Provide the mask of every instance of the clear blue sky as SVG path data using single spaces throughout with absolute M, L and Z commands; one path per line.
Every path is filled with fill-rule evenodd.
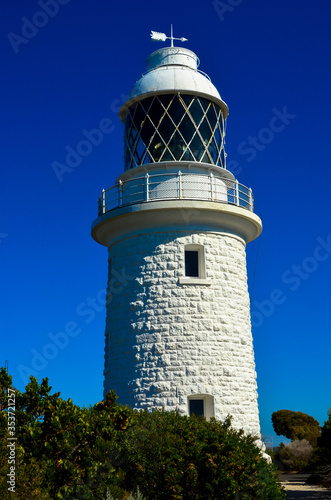
M 93 404 L 102 398 L 105 311 L 102 302 L 107 273 L 107 251 L 91 239 L 90 226 L 97 214 L 97 200 L 102 188 L 109 188 L 123 169 L 122 126 L 117 115 L 119 104 L 143 71 L 145 58 L 163 44 L 150 41 L 150 30 L 169 32 L 173 22 L 176 36 L 189 38 L 185 46 L 198 54 L 202 70 L 209 75 L 229 107 L 226 149 L 229 163 L 240 182 L 252 187 L 257 209 L 265 227 L 259 241 L 247 245 L 248 267 L 262 434 L 272 434 L 271 413 L 281 408 L 309 413 L 323 424 L 331 403 L 330 339 L 331 321 L 330 286 L 331 271 L 330 156 L 331 76 L 330 5 L 328 1 L 225 0 L 218 3 L 187 0 L 156 2 L 64 0 L 54 2 L 17 0 L 3 4 L 0 43 L 2 67 L 1 86 L 1 170 L 2 174 L 0 236 L 1 270 L 1 366 L 8 358 L 15 385 L 22 391 L 24 385 L 22 365 L 41 378 L 48 376 L 53 389 L 80 405 Z M 52 168 L 54 162 L 65 164 L 66 155 L 86 138 L 83 131 L 95 130 L 104 118 L 112 120 L 111 132 L 104 134 L 100 144 L 93 146 L 70 172 L 63 172 L 61 183 Z M 54 347 L 54 336 L 65 330 L 72 335 L 62 349 Z M 49 359 L 33 370 L 32 359 L 46 350 Z

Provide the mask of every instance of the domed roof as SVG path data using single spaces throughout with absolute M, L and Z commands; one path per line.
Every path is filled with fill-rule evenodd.
M 179 47 L 166 47 L 153 52 L 146 61 L 148 71 L 138 79 L 129 94 L 126 102 L 121 108 L 119 112 L 120 119 L 124 121 L 128 108 L 135 102 L 151 95 L 178 92 L 197 95 L 213 101 L 221 108 L 225 119 L 228 114 L 228 108 L 225 102 L 221 98 L 220 94 L 207 75 L 198 70 L 199 61 L 197 55 L 193 52 L 187 49 Z

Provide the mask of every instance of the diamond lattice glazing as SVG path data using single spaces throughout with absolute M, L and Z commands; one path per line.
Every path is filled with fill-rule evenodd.
M 191 161 L 208 163 L 220 166 L 225 168 L 224 141 L 224 124 L 221 110 L 215 103 L 203 98 L 190 95 L 174 94 L 165 94 L 147 98 L 132 105 L 129 109 L 125 121 L 125 170 L 144 164 L 165 161 Z

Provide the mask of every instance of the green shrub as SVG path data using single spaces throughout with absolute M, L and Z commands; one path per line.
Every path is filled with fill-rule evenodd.
M 130 493 L 126 500 L 146 500 L 145 498 L 140 491 L 139 487 L 137 487 L 136 491 L 132 493 Z M 106 500 L 118 500 L 111 494 L 109 489 L 107 489 L 107 493 Z
M 224 423 L 214 420 L 207 422 L 201 417 L 183 417 L 174 412 L 156 411 L 152 413 L 144 412 L 139 413 L 136 425 L 131 428 L 125 451 L 126 459 L 124 464 L 126 487 L 132 489 L 138 484 L 148 500 L 176 499 L 189 500 L 228 500 L 234 499 L 271 500 L 284 499 L 284 493 L 277 479 L 274 467 L 264 459 L 255 444 L 255 438 L 233 430 L 229 418 Z
M 331 409 L 329 409 L 328 414 L 329 419 L 325 421 L 321 431 L 321 436 L 317 442 L 317 447 L 314 454 L 315 467 L 315 471 L 309 478 L 307 482 L 311 484 L 317 484 L 331 489 Z
M 64 401 L 58 393 L 52 394 L 47 378 L 40 383 L 32 377 L 23 394 L 16 392 L 17 464 L 17 491 L 14 497 L 23 500 L 29 499 L 42 500 L 104 500 L 108 497 L 118 500 L 142 500 L 142 495 L 147 500 L 280 500 L 285 497 L 272 466 L 265 460 L 255 444 L 255 438 L 233 430 L 229 418 L 224 422 L 213 421 L 207 422 L 201 417 L 184 417 L 174 412 L 137 412 L 116 403 L 116 395 L 112 390 L 103 401 L 89 408 L 79 408 L 70 400 Z M 11 385 L 11 380 L 5 370 L 0 370 L 0 476 L 5 479 L 8 472 L 7 429 L 7 390 Z M 0 499 L 9 499 L 6 481 L 0 481 Z
M 316 484 L 331 489 L 331 464 L 323 466 L 318 467 L 314 473 L 307 479 L 307 483 L 310 484 Z

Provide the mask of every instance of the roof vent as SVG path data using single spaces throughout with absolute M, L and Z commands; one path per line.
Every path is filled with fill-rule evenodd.
M 188 49 L 179 47 L 164 47 L 153 52 L 148 58 L 146 62 L 146 66 L 149 71 L 155 68 L 160 66 L 177 65 L 188 67 L 194 70 L 197 70 L 199 63 L 199 59 L 195 53 Z

